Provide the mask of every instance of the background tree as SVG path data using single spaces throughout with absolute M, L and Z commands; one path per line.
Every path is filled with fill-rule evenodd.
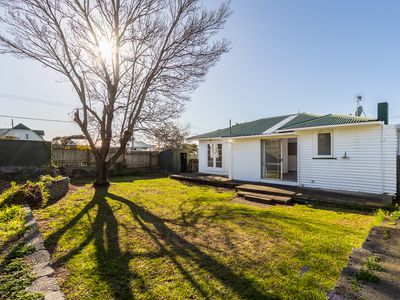
M 180 125 L 173 122 L 167 122 L 153 128 L 148 129 L 146 132 L 146 137 L 153 143 L 155 143 L 158 149 L 166 150 L 169 149 L 177 149 L 181 148 L 185 145 L 186 141 L 190 134 L 190 125 L 188 124 L 184 125 Z
M 164 122 L 179 117 L 190 94 L 204 78 L 208 71 L 219 59 L 221 55 L 229 50 L 229 41 L 216 39 L 215 35 L 221 30 L 230 13 L 228 2 L 224 2 L 216 9 L 208 10 L 202 6 L 202 0 L 6 0 L 0 0 L 1 13 L 0 46 L 1 53 L 8 53 L 21 57 L 35 60 L 67 77 L 77 94 L 80 102 L 79 106 L 74 112 L 74 119 L 87 139 L 95 156 L 97 168 L 96 185 L 107 185 L 107 173 L 109 168 L 125 150 L 135 128 L 153 127 Z M 119 144 L 119 150 L 113 155 L 109 155 L 111 140 Z

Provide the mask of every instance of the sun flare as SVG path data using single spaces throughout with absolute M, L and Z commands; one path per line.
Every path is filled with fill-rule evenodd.
M 98 49 L 101 56 L 102 57 L 107 60 L 112 58 L 113 52 L 113 46 L 111 42 L 107 40 L 103 40 L 101 41 L 100 41 Z

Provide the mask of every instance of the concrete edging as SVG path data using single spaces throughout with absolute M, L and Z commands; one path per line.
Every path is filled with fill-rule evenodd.
M 27 290 L 33 292 L 43 293 L 45 300 L 65 300 L 64 296 L 60 290 L 56 280 L 54 270 L 51 266 L 51 258 L 49 253 L 46 249 L 42 237 L 35 219 L 29 206 L 25 206 L 23 207 L 26 214 L 26 225 L 28 229 L 26 234 L 23 239 L 26 244 L 35 247 L 35 251 L 24 258 L 32 268 L 35 278 L 31 285 Z

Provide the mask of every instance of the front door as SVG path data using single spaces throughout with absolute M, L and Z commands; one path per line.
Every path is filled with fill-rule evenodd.
M 282 157 L 281 140 L 277 139 L 272 139 L 270 140 L 263 140 L 262 143 L 262 177 L 266 179 L 278 179 L 278 180 L 282 179 Z

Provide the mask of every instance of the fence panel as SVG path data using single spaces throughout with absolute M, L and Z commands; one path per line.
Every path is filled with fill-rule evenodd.
M 53 159 L 57 167 L 78 167 L 91 166 L 95 165 L 93 154 L 88 150 L 84 150 L 71 148 L 63 149 L 57 148 L 53 148 Z M 128 151 L 117 159 L 116 163 L 120 163 L 127 168 L 158 168 L 159 164 L 158 156 L 158 152 L 154 151 Z M 110 152 L 107 158 L 111 157 L 118 149 L 110 149 Z
M 72 147 L 71 149 L 53 148 L 52 154 L 53 156 L 53 160 L 56 166 L 60 167 L 75 166 L 75 167 L 92 165 L 94 159 L 92 155 L 89 150 L 73 149 Z
M 36 141 L 14 140 L 0 140 L 0 166 L 8 166 L 23 167 L 32 166 L 39 167 L 50 166 L 51 162 L 51 143 L 44 141 Z
M 128 168 L 157 168 L 158 166 L 158 152 L 148 151 L 130 151 L 132 152 L 127 152 L 125 156 L 125 166 Z

